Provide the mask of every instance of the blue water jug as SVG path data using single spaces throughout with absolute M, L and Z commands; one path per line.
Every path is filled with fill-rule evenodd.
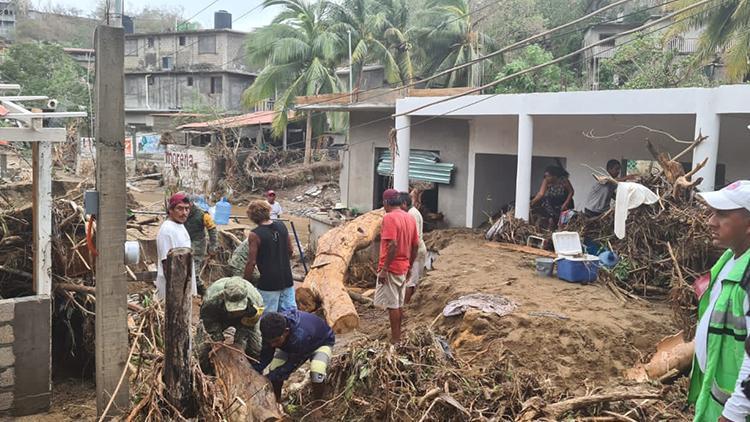
M 205 212 L 209 212 L 209 206 L 204 196 L 203 195 L 199 195 L 195 201 L 195 205 L 199 208 Z
M 232 206 L 224 197 L 216 204 L 215 209 L 216 209 L 214 217 L 216 224 L 221 225 L 225 225 L 229 223 L 229 219 L 231 214 L 231 210 Z

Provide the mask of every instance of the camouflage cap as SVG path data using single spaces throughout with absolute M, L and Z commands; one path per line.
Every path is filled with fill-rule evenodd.
M 223 292 L 223 296 L 226 310 L 229 312 L 241 311 L 246 309 L 248 304 L 248 291 L 245 285 L 245 281 L 240 277 L 231 277 L 225 284 Z

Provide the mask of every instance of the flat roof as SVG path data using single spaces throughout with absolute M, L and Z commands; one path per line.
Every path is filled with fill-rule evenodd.
M 696 114 L 700 110 L 709 110 L 717 114 L 750 113 L 750 84 L 738 84 L 707 88 L 676 88 L 629 90 L 612 90 L 515 94 L 471 95 L 450 99 L 450 96 L 419 97 L 408 97 L 396 100 L 396 114 L 404 113 L 414 116 L 472 117 L 528 114 L 533 116 L 540 115 L 662 115 Z M 437 105 L 432 103 L 440 100 L 445 100 Z
M 125 34 L 125 38 L 131 38 L 152 37 L 163 36 L 186 35 L 201 35 L 215 33 L 225 33 L 235 35 L 247 35 L 247 32 L 231 29 L 201 29 L 197 30 L 185 30 L 181 31 L 159 32 L 146 32 Z

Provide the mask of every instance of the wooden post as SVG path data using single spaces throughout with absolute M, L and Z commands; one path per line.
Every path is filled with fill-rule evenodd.
M 96 216 L 97 220 L 96 246 L 98 251 L 95 273 L 96 285 L 95 352 L 97 403 L 98 414 L 102 413 L 114 395 L 113 404 L 107 416 L 115 416 L 129 408 L 129 377 L 124 377 L 122 385 L 118 386 L 122 374 L 127 368 L 128 349 L 127 304 L 127 284 L 124 260 L 124 243 L 126 239 L 126 179 L 124 145 L 125 128 L 124 123 L 124 76 L 123 72 L 124 58 L 124 29 L 104 26 L 98 26 L 95 31 L 96 65 L 96 155 L 96 188 L 99 193 L 99 208 Z
M 33 189 L 34 194 L 33 203 L 33 239 L 34 245 L 33 280 L 33 286 L 35 294 L 46 295 L 51 295 L 51 269 L 52 257 L 51 252 L 52 212 L 52 143 L 46 142 L 36 142 L 32 143 Z M 33 129 L 38 130 L 42 129 L 42 119 L 37 118 L 30 121 Z
M 288 121 L 287 124 L 284 129 L 283 135 L 282 144 L 283 151 L 287 151 L 288 147 Z
M 305 140 L 304 163 L 305 165 L 309 165 L 311 163 L 312 135 L 312 112 L 308 112 L 307 114 L 306 125 Z
M 163 379 L 165 386 L 165 398 L 186 417 L 193 417 L 194 403 L 192 392 L 192 374 L 190 366 L 190 336 L 192 272 L 192 250 L 188 248 L 175 248 L 168 253 L 165 266 L 166 289 L 164 338 L 165 338 Z

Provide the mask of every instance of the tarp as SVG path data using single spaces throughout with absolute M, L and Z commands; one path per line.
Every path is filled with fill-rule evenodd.
M 249 126 L 265 125 L 271 124 L 277 113 L 273 111 L 257 112 L 223 118 L 204 122 L 189 123 L 178 127 L 177 130 L 187 130 L 208 131 L 220 129 L 228 129 Z M 294 112 L 289 112 L 288 116 L 290 119 L 294 116 Z
M 452 173 L 454 169 L 454 164 L 440 162 L 440 156 L 434 152 L 418 151 L 413 150 L 410 152 L 409 175 L 409 179 L 411 180 L 445 184 L 450 184 Z M 393 171 L 393 165 L 392 156 L 390 151 L 385 151 L 380 154 L 377 170 L 378 174 L 382 176 L 391 176 Z

